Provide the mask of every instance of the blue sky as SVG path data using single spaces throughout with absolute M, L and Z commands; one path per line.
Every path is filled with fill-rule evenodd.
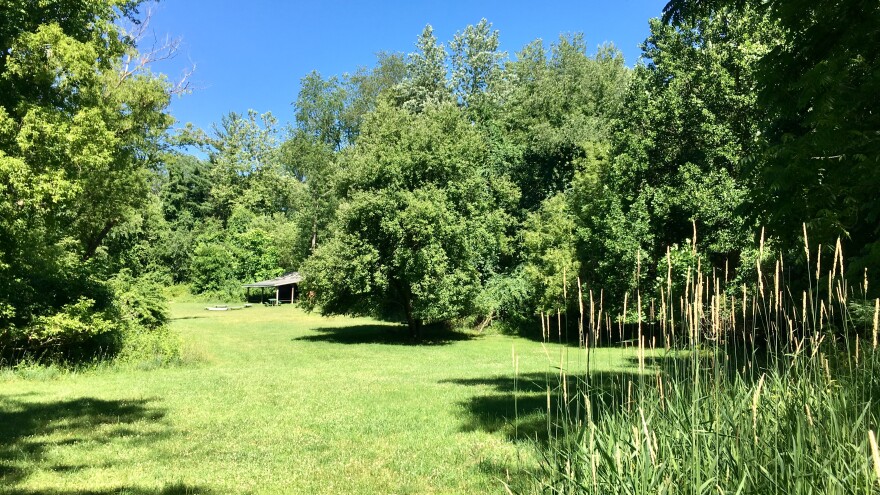
M 439 41 L 446 43 L 457 31 L 486 17 L 500 33 L 501 48 L 512 55 L 528 43 L 539 38 L 549 44 L 562 33 L 583 32 L 591 50 L 603 42 L 612 42 L 623 52 L 628 65 L 633 65 L 641 54 L 638 46 L 648 34 L 648 19 L 659 16 L 666 0 L 540 2 L 532 1 L 421 1 L 361 2 L 342 0 L 317 2 L 253 0 L 246 2 L 227 0 L 164 0 L 153 5 L 152 31 L 159 37 L 169 36 L 182 39 L 182 49 L 175 60 L 153 67 L 175 80 L 185 66 L 195 64 L 196 70 L 192 77 L 193 93 L 172 100 L 171 111 L 180 125 L 188 121 L 206 129 L 229 111 L 244 112 L 251 108 L 260 112 L 271 111 L 282 124 L 293 121 L 292 101 L 296 98 L 300 79 L 314 69 L 326 76 L 355 71 L 359 66 L 373 66 L 378 51 L 413 52 L 415 40 L 426 24 L 431 24 Z

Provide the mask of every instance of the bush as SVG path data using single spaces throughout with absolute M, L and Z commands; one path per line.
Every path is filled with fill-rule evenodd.
M 143 328 L 133 328 L 126 332 L 121 349 L 117 357 L 117 361 L 122 364 L 131 365 L 145 369 L 152 369 L 170 365 L 179 364 L 182 360 L 182 343 L 180 337 L 166 326 L 150 330 Z
M 231 248 L 225 244 L 213 243 L 202 243 L 195 249 L 191 264 L 191 285 L 194 293 L 222 292 L 228 290 L 228 286 L 236 282 L 236 261 Z
M 31 324 L 26 327 L 22 327 L 13 335 L 14 349 L 19 351 L 12 359 L 17 360 L 29 356 L 40 361 L 78 361 L 92 359 L 108 354 L 114 354 L 119 345 L 122 327 L 116 319 L 112 308 L 102 309 L 97 308 L 94 300 L 83 297 L 74 303 L 62 306 L 58 312 L 35 318 Z
M 128 359 L 137 354 L 162 355 L 161 361 L 172 361 L 179 358 L 180 344 L 167 328 L 169 316 L 163 293 L 163 277 L 154 273 L 134 278 L 128 270 L 123 270 L 109 281 L 100 285 L 100 291 L 109 302 L 99 303 L 94 299 L 82 296 L 76 302 L 64 305 L 53 312 L 35 317 L 29 324 L 9 328 L 3 333 L 1 352 L 4 364 L 16 366 L 25 363 L 34 366 L 50 364 L 74 364 L 123 356 Z
M 171 282 L 158 274 L 148 274 L 138 278 L 132 277 L 129 271 L 123 270 L 110 282 L 115 295 L 114 303 L 120 316 L 127 324 L 148 329 L 156 329 L 166 324 L 169 317 L 167 304 L 162 289 Z

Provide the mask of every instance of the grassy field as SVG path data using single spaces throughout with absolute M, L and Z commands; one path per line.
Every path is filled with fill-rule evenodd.
M 565 354 L 574 368 L 580 365 L 577 349 L 547 346 L 525 339 L 499 335 L 437 334 L 422 345 L 410 345 L 404 329 L 367 319 L 323 318 L 292 307 L 254 307 L 238 311 L 207 312 L 202 304 L 174 304 L 172 327 L 183 336 L 188 364 L 166 368 L 101 367 L 79 372 L 32 371 L 0 374 L 0 494 L 209 493 L 463 493 L 503 493 L 502 480 L 521 486 L 537 464 L 527 439 L 546 434 L 546 379 Z M 622 350 L 593 352 L 591 370 L 617 370 L 632 365 Z M 518 383 L 514 386 L 514 354 L 518 360 Z

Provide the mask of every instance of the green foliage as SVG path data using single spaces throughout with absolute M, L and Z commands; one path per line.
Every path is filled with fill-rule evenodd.
M 675 378 L 672 361 L 679 360 L 678 366 L 687 366 L 689 359 L 678 353 L 662 359 L 669 363 L 660 370 L 666 377 L 662 396 L 653 383 L 645 383 L 644 377 L 632 376 L 604 385 L 604 399 L 597 388 L 585 393 L 593 400 L 615 400 L 627 393 L 619 388 L 631 384 L 633 392 L 630 408 L 616 402 L 585 424 L 581 437 L 553 440 L 545 467 L 543 493 L 747 493 L 771 493 L 776 490 L 792 494 L 825 493 L 875 493 L 877 480 L 872 467 L 867 432 L 876 420 L 876 407 L 864 400 L 864 395 L 878 389 L 876 353 L 868 353 L 857 371 L 865 374 L 863 379 L 844 367 L 834 369 L 834 384 L 819 377 L 824 371 L 800 368 L 794 372 L 770 372 L 757 381 L 737 375 L 703 376 L 697 388 L 683 381 L 684 377 Z
M 876 102 L 880 87 L 880 56 L 875 48 L 880 42 L 880 6 L 873 2 L 854 0 L 838 2 L 824 0 L 816 2 L 777 2 L 769 10 L 785 31 L 784 40 L 756 63 L 759 76 L 759 101 L 774 113 L 764 137 L 766 146 L 756 164 L 759 175 L 757 204 L 768 213 L 769 224 L 790 246 L 799 244 L 798 227 L 805 221 L 815 240 L 830 245 L 842 236 L 847 257 L 852 259 L 849 275 L 852 283 L 857 283 L 866 268 L 874 275 L 880 270 L 877 223 L 880 218 L 880 202 L 876 193 L 876 184 L 880 183 L 880 139 L 876 131 L 880 125 Z
M 880 148 L 875 130 L 878 126 L 875 98 L 880 85 L 878 52 L 873 48 L 880 40 L 880 7 L 874 2 L 860 0 L 767 2 L 738 0 L 691 1 L 673 0 L 666 7 L 664 17 L 674 23 L 716 17 L 717 13 L 733 11 L 741 18 L 755 17 L 757 12 L 780 27 L 770 49 L 756 53 L 748 67 L 754 73 L 756 99 L 768 116 L 748 162 L 748 169 L 754 176 L 753 197 L 749 207 L 793 253 L 797 252 L 802 223 L 806 223 L 814 238 L 825 245 L 833 245 L 840 236 L 849 265 L 850 282 L 856 283 L 866 268 L 873 273 L 880 268 L 880 253 L 876 226 L 880 213 L 875 192 Z
M 142 369 L 152 369 L 180 364 L 184 360 L 183 343 L 180 335 L 168 326 L 163 326 L 153 329 L 146 329 L 139 327 L 130 328 L 127 332 L 115 360 L 117 366 L 132 366 Z
M 414 112 L 421 112 L 427 107 L 452 101 L 452 91 L 447 80 L 447 59 L 448 55 L 444 46 L 438 43 L 434 35 L 432 26 L 427 24 L 416 42 L 417 51 L 409 54 L 406 60 L 407 77 L 395 90 L 393 98 L 402 107 Z
M 149 332 L 163 327 L 168 323 L 169 311 L 163 289 L 168 281 L 153 273 L 137 278 L 131 275 L 128 270 L 122 270 L 111 281 L 118 318 L 127 323 L 132 327 L 143 329 Z
M 65 305 L 57 312 L 51 315 L 38 317 L 27 330 L 26 334 L 22 336 L 26 340 L 28 348 L 37 349 L 43 349 L 52 348 L 61 349 L 81 343 L 94 337 L 109 333 L 116 329 L 112 321 L 115 315 L 109 311 L 97 311 L 94 300 L 82 298 L 74 303 Z
M 588 148 L 607 139 L 629 81 L 630 71 L 624 66 L 622 54 L 612 46 L 602 46 L 594 57 L 589 57 L 582 34 L 561 38 L 551 46 L 549 55 L 540 40 L 527 45 L 517 56 L 517 60 L 506 65 L 505 74 L 509 87 L 504 90 L 506 101 L 502 122 L 504 131 L 498 139 L 507 142 L 503 146 L 506 161 L 513 179 L 522 191 L 521 209 L 532 212 L 545 199 L 566 190 L 572 182 L 577 163 L 588 154 Z
M 682 22 L 674 26 L 651 20 L 651 33 L 643 48 L 644 62 L 637 67 L 612 132 L 608 154 L 600 153 L 586 183 L 575 179 L 575 194 L 581 206 L 581 233 L 584 240 L 584 265 L 597 268 L 585 278 L 608 291 L 609 299 L 619 305 L 625 293 L 640 286 L 644 289 L 663 276 L 667 247 L 694 240 L 696 224 L 696 243 L 708 262 L 721 266 L 728 262 L 732 273 L 738 269 L 739 253 L 748 245 L 756 218 L 745 210 L 753 180 L 740 161 L 755 150 L 765 114 L 756 99 L 755 61 L 770 50 L 779 30 L 756 10 L 742 14 L 724 9 L 707 17 Z
M 314 302 L 327 314 L 351 313 L 405 316 L 413 333 L 417 334 L 422 322 L 441 321 L 471 313 L 474 299 L 488 275 L 497 267 L 510 219 L 500 206 L 510 203 L 511 198 L 497 196 L 501 189 L 489 183 L 482 167 L 486 157 L 480 135 L 454 106 L 427 107 L 419 115 L 381 103 L 376 112 L 366 122 L 358 143 L 346 157 L 342 182 L 343 202 L 339 209 L 334 238 L 319 247 L 303 268 L 305 290 L 315 292 Z
M 492 31 L 492 24 L 483 18 L 478 24 L 467 26 L 463 31 L 456 33 L 449 44 L 452 70 L 451 83 L 455 97 L 468 109 L 470 117 L 479 122 L 485 122 L 491 115 L 497 99 L 496 93 L 502 77 L 502 63 L 507 54 L 499 51 L 499 31 Z
M 208 241 L 199 243 L 194 250 L 191 263 L 191 283 L 193 290 L 197 293 L 222 293 L 228 291 L 233 286 L 237 284 L 236 275 L 238 269 L 234 255 L 226 244 Z
M 4 1 L 0 26 L 0 185 L 0 345 L 24 346 L 33 348 L 73 349 L 98 336 L 114 335 L 118 327 L 112 307 L 112 294 L 104 283 L 126 260 L 125 242 L 109 242 L 113 238 L 121 239 L 126 228 L 134 224 L 148 197 L 149 169 L 171 119 L 164 111 L 169 99 L 168 82 L 133 64 L 123 69 L 123 58 L 137 56 L 134 42 L 116 22 L 135 18 L 138 2 L 97 0 L 70 2 L 60 0 L 13 6 Z
M 494 275 L 487 280 L 482 290 L 477 296 L 474 302 L 475 314 L 486 317 L 482 322 L 484 326 L 495 320 L 499 321 L 502 331 L 510 333 L 516 333 L 521 331 L 526 334 L 534 334 L 535 306 L 534 287 L 521 266 L 509 273 L 503 273 Z
M 559 194 L 544 201 L 538 211 L 528 214 L 523 226 L 524 273 L 536 294 L 535 309 L 545 313 L 567 310 L 577 295 L 577 279 L 580 268 L 576 250 L 577 243 L 575 218 L 570 211 L 564 195 Z

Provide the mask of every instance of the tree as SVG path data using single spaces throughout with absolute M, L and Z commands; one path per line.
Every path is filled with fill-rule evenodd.
M 605 268 L 601 285 L 615 288 L 611 300 L 622 300 L 620 291 L 635 288 L 635 273 L 642 274 L 641 283 L 654 281 L 656 265 L 664 258 L 667 246 L 682 244 L 693 237 L 693 224 L 697 223 L 699 251 L 709 256 L 712 264 L 737 266 L 741 250 L 749 243 L 755 226 L 745 210 L 752 180 L 741 159 L 755 150 L 766 114 L 755 97 L 756 79 L 754 62 L 772 47 L 777 32 L 772 22 L 757 14 L 742 15 L 727 9 L 704 18 L 686 20 L 674 26 L 651 20 L 651 34 L 643 45 L 643 63 L 637 67 L 620 117 L 613 129 L 611 157 L 602 174 L 600 196 L 606 212 L 598 223 L 583 216 L 590 251 L 599 254 L 596 263 Z M 634 254 L 625 256 L 621 248 Z
M 664 19 L 674 24 L 688 19 L 709 17 L 724 9 L 732 9 L 740 15 L 764 15 L 780 26 L 779 35 L 773 48 L 754 60 L 759 105 L 767 109 L 768 121 L 762 130 L 760 146 L 749 158 L 756 177 L 753 208 L 780 238 L 785 249 L 794 251 L 802 241 L 799 236 L 801 222 L 806 222 L 813 242 L 831 245 L 838 236 L 843 236 L 845 254 L 855 262 L 849 265 L 849 276 L 854 281 L 861 280 L 866 268 L 873 273 L 880 269 L 880 203 L 877 199 L 876 185 L 880 180 L 880 139 L 876 131 L 880 125 L 876 102 L 880 86 L 880 54 L 876 49 L 880 41 L 880 6 L 876 2 L 861 0 L 778 1 L 738 0 L 672 0 L 666 6 Z
M 285 173 L 280 162 L 277 120 L 268 112 L 261 115 L 250 109 L 246 116 L 233 112 L 223 116 L 219 124 L 214 124 L 212 135 L 206 135 L 199 131 L 194 134 L 194 141 L 208 152 L 210 165 L 209 175 L 211 186 L 209 201 L 212 216 L 224 223 L 229 219 L 236 205 L 244 204 L 263 214 L 291 208 L 293 191 L 297 186 L 296 181 Z
M 345 144 L 351 141 L 353 131 L 345 126 L 343 115 L 347 95 L 344 86 L 335 76 L 325 80 L 321 76 L 317 71 L 313 71 L 300 80 L 301 87 L 294 105 L 296 113 L 296 120 L 298 129 L 334 150 L 338 150 Z
M 580 263 L 577 257 L 576 217 L 572 214 L 566 197 L 561 193 L 544 201 L 537 211 L 529 213 L 523 225 L 523 242 L 524 272 L 536 294 L 533 310 L 549 313 L 559 311 L 566 311 L 573 298 L 566 298 L 567 295 L 576 296 L 576 282 L 580 269 Z
M 56 0 L 36 3 L 0 1 L 0 185 L 0 336 L 4 341 L 52 339 L 43 330 L 50 328 L 82 337 L 117 327 L 99 321 L 111 321 L 112 291 L 106 284 L 108 261 L 120 254 L 105 249 L 107 237 L 144 205 L 147 197 L 150 171 L 171 118 L 165 112 L 172 88 L 164 79 L 153 76 L 148 69 L 149 57 L 137 59 L 134 38 L 117 25 L 122 19 L 137 23 L 137 1 L 81 0 Z M 53 316 L 70 310 L 70 318 Z M 90 329 L 84 334 L 76 329 Z
M 347 133 L 346 144 L 353 144 L 358 137 L 363 120 L 367 114 L 376 108 L 380 99 L 391 97 L 394 90 L 406 80 L 407 72 L 406 62 L 403 55 L 396 53 L 378 52 L 376 66 L 371 68 L 361 67 L 353 74 L 345 76 L 343 83 L 346 95 L 346 100 L 341 116 L 343 127 Z
M 479 121 L 485 120 L 491 112 L 492 94 L 501 79 L 503 61 L 507 54 L 499 51 L 499 34 L 485 18 L 476 25 L 469 25 L 461 32 L 456 33 L 450 43 L 452 72 L 451 86 L 460 103 L 470 109 L 472 117 Z
M 583 35 L 562 36 L 553 46 L 549 55 L 540 40 L 529 44 L 517 56 L 517 60 L 506 65 L 505 76 L 511 86 L 507 91 L 501 138 L 506 141 L 510 174 L 522 191 L 522 210 L 532 211 L 536 210 L 543 200 L 564 191 L 572 181 L 576 162 L 583 157 L 587 144 L 607 140 L 609 130 L 621 106 L 629 80 L 629 70 L 624 66 L 622 54 L 611 46 L 602 46 L 595 57 L 588 56 Z
M 451 101 L 452 93 L 447 81 L 446 61 L 448 56 L 444 46 L 438 43 L 434 35 L 432 26 L 428 24 L 424 29 L 416 43 L 417 51 L 409 54 L 406 61 L 407 77 L 397 88 L 396 100 L 402 107 L 412 111 L 421 111 L 427 106 Z
M 479 132 L 469 124 L 457 107 L 451 104 L 425 107 L 417 114 L 381 102 L 376 111 L 368 117 L 358 143 L 344 159 L 339 189 L 342 197 L 332 238 L 318 248 L 303 268 L 305 289 L 314 293 L 313 305 L 319 305 L 324 314 L 365 314 L 405 318 L 414 337 L 418 337 L 423 323 L 440 321 L 471 314 L 475 298 L 494 269 L 506 244 L 505 233 L 511 218 L 503 210 L 514 201 L 500 184 L 494 184 L 485 173 L 486 147 Z

